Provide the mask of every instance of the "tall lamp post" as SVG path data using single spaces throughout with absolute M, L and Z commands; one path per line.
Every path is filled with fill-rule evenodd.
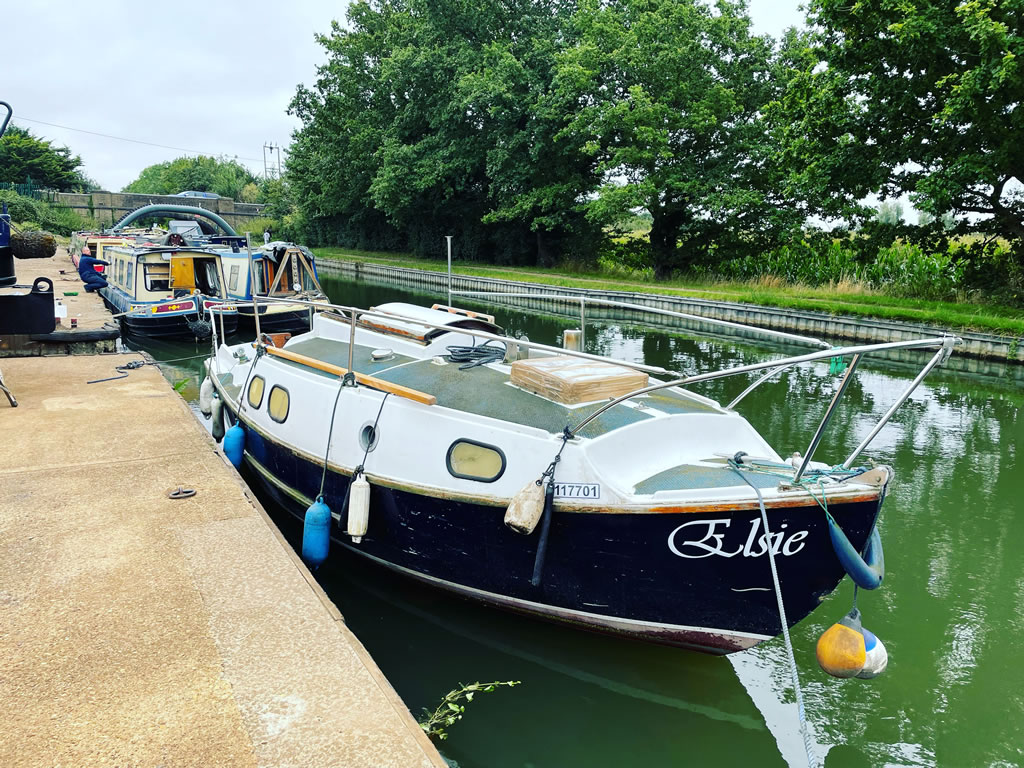
M 453 236 L 449 235 L 445 237 L 447 243 L 447 258 L 448 280 L 448 296 L 447 303 L 450 308 L 452 305 L 452 242 Z

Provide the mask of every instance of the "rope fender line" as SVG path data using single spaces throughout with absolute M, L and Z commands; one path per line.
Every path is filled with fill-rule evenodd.
M 799 725 L 809 768 L 816 768 L 819 764 L 812 745 L 810 734 L 806 719 L 804 700 L 787 620 L 779 577 L 773 549 L 770 545 L 771 537 L 767 514 L 761 490 L 750 481 L 739 468 L 739 453 L 728 462 L 732 468 L 755 493 L 757 497 L 765 539 L 768 544 L 767 551 L 773 583 L 794 689 L 798 712 Z
M 883 547 L 876 519 L 862 550 L 858 551 L 829 510 L 823 479 L 834 474 L 845 475 L 840 482 L 845 482 L 868 471 L 862 467 L 847 470 L 838 467 L 828 470 L 816 470 L 814 475 L 793 484 L 807 492 L 824 512 L 834 553 L 845 571 L 858 587 L 869 590 L 877 589 L 883 581 L 885 572 Z M 741 465 L 740 461 L 745 452 L 738 452 L 729 463 L 751 487 L 742 470 L 788 478 L 787 474 L 754 465 Z M 820 498 L 815 492 L 815 484 L 820 494 Z
M 555 471 L 561 459 L 561 455 L 567 443 L 574 436 L 570 429 L 567 425 L 563 430 L 561 438 L 563 442 L 552 461 L 535 483 L 539 486 L 543 485 L 546 477 L 547 481 L 544 496 L 544 503 L 540 521 L 541 529 L 539 536 L 531 582 L 532 586 L 538 587 L 541 582 L 550 533 L 551 522 L 553 515 L 553 507 L 555 484 Z
M 324 490 L 329 462 L 329 455 L 338 404 L 341 393 L 347 386 L 356 387 L 356 381 L 353 373 L 349 372 L 339 378 L 339 384 L 331 414 L 320 486 L 316 501 L 324 502 Z M 353 470 L 347 485 L 343 502 L 339 511 L 338 528 L 344 528 L 345 517 L 348 506 L 352 483 L 365 471 L 365 464 L 370 450 L 375 444 L 372 439 L 367 441 L 362 460 Z M 371 429 L 375 439 L 380 418 L 385 404 L 391 393 L 385 392 Z

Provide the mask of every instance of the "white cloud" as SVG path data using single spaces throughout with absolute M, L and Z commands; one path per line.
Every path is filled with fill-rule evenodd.
M 262 146 L 266 141 L 286 146 L 298 122 L 284 113 L 298 83 L 312 84 L 324 55 L 313 34 L 329 32 L 332 18 L 342 20 L 348 3 L 295 0 L 286 4 L 257 0 L 245 3 L 181 1 L 172 5 L 109 0 L 89 4 L 73 0 L 36 0 L 4 6 L 4 53 L 0 70 L 0 98 L 13 105 L 15 123 L 82 156 L 85 171 L 104 187 L 116 191 L 134 179 L 145 166 L 182 156 L 181 151 L 130 143 L 30 122 L 24 118 L 216 155 L 236 156 L 254 172 L 263 173 Z

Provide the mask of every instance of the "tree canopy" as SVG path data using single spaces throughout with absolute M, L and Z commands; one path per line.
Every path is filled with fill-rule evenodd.
M 195 157 L 181 157 L 171 161 L 149 166 L 142 171 L 137 179 L 126 186 L 122 191 L 134 193 L 167 195 L 189 190 L 207 192 L 234 199 L 241 199 L 243 190 L 249 184 L 256 183 L 257 179 L 246 167 L 232 159 L 199 156 Z
M 291 149 L 290 164 L 297 200 L 320 237 L 366 247 L 404 247 L 425 253 L 440 248 L 443 234 L 456 234 L 463 256 L 542 264 L 571 253 L 592 258 L 603 231 L 644 211 L 651 215 L 654 264 L 660 275 L 688 265 L 708 252 L 769 244 L 803 218 L 780 194 L 781 169 L 773 161 L 763 110 L 777 92 L 770 39 L 752 35 L 744 3 L 720 0 L 713 9 L 699 0 L 508 0 L 488 4 L 426 0 L 364 0 L 350 6 L 347 29 L 336 23 L 330 35 L 318 38 L 329 54 L 313 88 L 300 87 L 291 107 L 303 124 Z
M 842 201 L 879 191 L 884 197 L 910 193 L 917 208 L 938 217 L 947 212 L 981 215 L 992 218 L 986 226 L 1015 241 L 1024 238 L 1024 196 L 1019 183 L 1024 176 L 1024 158 L 1019 139 L 1024 120 L 1020 106 L 1024 98 L 1024 37 L 1020 34 L 1024 0 L 971 0 L 961 3 L 927 0 L 907 4 L 898 0 L 812 0 L 807 11 L 811 33 L 801 53 L 802 67 L 785 99 L 792 126 L 786 147 L 799 174 L 804 193 L 832 203 L 830 212 L 840 212 Z
M 11 124 L 0 141 L 0 182 L 23 184 L 30 181 L 37 186 L 64 191 L 69 191 L 89 187 L 91 183 L 80 170 L 82 163 L 81 157 L 72 154 L 70 148 L 53 146 L 50 141 L 36 137 L 28 130 Z
M 347 30 L 335 23 L 330 35 L 318 38 L 330 56 L 313 88 L 300 87 L 291 108 L 304 124 L 291 148 L 290 166 L 297 199 L 321 235 L 364 247 L 405 247 L 424 252 L 440 249 L 445 234 L 454 234 L 463 256 L 483 256 L 498 261 L 545 261 L 594 235 L 596 228 L 585 220 L 576 202 L 588 186 L 591 161 L 568 139 L 558 139 L 567 112 L 552 89 L 556 53 L 564 41 L 572 2 L 515 0 L 488 4 L 426 0 L 367 0 L 350 5 Z
M 601 222 L 614 221 L 642 208 L 652 216 L 650 238 L 656 275 L 666 276 L 675 268 L 689 266 L 713 248 L 723 253 L 738 244 L 767 246 L 773 236 L 799 222 L 791 204 L 777 194 L 780 172 L 772 162 L 763 110 L 779 86 L 771 76 L 772 40 L 751 34 L 745 4 L 720 0 L 712 7 L 699 0 L 583 0 L 574 18 L 580 39 L 560 56 L 559 85 L 577 104 L 565 133 L 577 137 L 597 160 L 601 181 L 598 197 L 589 204 L 590 213 Z
M 365 248 L 440 253 L 444 234 L 454 234 L 461 257 L 542 265 L 558 258 L 593 258 L 598 249 L 617 249 L 616 233 L 644 215 L 651 222 L 646 250 L 638 261 L 661 276 L 739 255 L 762 252 L 793 238 L 810 215 L 869 220 L 865 198 L 911 195 L 916 208 L 933 215 L 983 216 L 986 230 L 1024 244 L 1021 151 L 1017 147 L 1024 79 L 1019 63 L 1024 47 L 1018 26 L 1024 0 L 971 0 L 960 4 L 931 0 L 910 4 L 897 0 L 810 0 L 807 29 L 788 31 L 779 42 L 753 34 L 745 0 L 404 0 L 358 0 L 349 6 L 347 21 L 318 38 L 328 57 L 312 86 L 300 86 L 289 109 L 301 120 L 289 157 L 290 189 L 314 240 Z M 937 224 L 929 236 L 945 236 Z

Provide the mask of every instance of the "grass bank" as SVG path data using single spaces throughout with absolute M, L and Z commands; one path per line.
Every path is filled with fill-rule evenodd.
M 1024 335 L 1024 311 L 1018 308 L 965 302 L 927 301 L 899 298 L 841 283 L 833 286 L 811 287 L 785 284 L 777 280 L 762 280 L 743 282 L 676 280 L 655 283 L 613 276 L 597 271 L 490 266 L 476 263 L 453 264 L 453 273 L 523 282 L 532 282 L 555 286 L 639 292 L 750 303 L 764 306 L 824 312 L 835 314 L 923 323 L 958 330 L 969 330 L 1016 337 Z M 315 248 L 316 258 L 372 263 L 426 270 L 445 271 L 448 265 L 444 259 L 419 259 L 406 254 L 361 251 L 339 248 Z

